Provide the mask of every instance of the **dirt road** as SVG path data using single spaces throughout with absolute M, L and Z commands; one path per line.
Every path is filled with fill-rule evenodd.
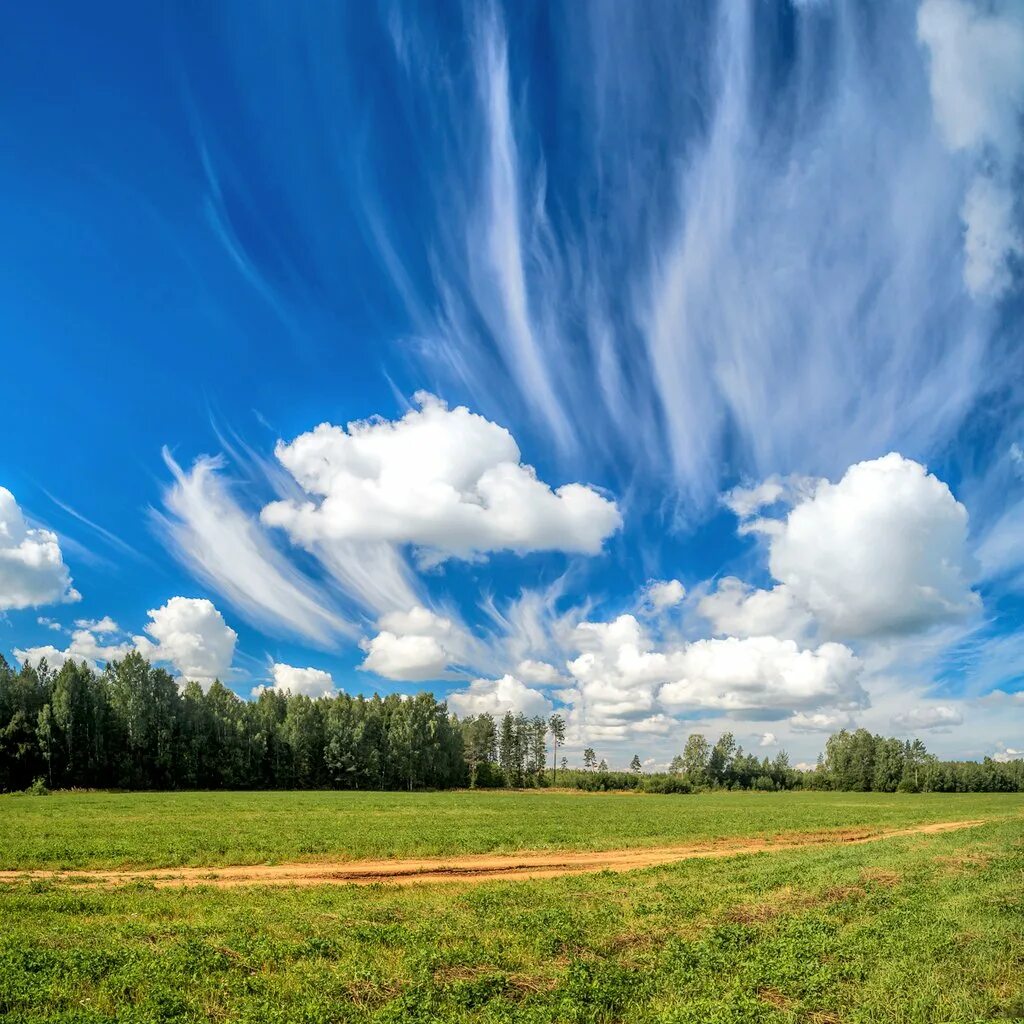
M 38 879 L 88 886 L 118 886 L 140 881 L 159 887 L 209 886 L 224 887 L 263 885 L 387 884 L 402 885 L 448 882 L 472 883 L 496 879 L 532 879 L 607 871 L 622 871 L 691 859 L 728 857 L 746 854 L 781 851 L 811 846 L 864 844 L 903 836 L 926 835 L 980 826 L 985 820 L 967 820 L 926 824 L 908 828 L 884 830 L 862 829 L 789 834 L 766 839 L 725 839 L 701 844 L 592 852 L 582 851 L 530 852 L 502 855 L 474 855 L 440 858 L 207 867 L 184 867 L 129 870 L 0 871 L 0 883 Z

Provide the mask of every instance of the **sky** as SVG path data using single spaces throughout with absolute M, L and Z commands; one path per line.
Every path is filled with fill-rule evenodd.
M 85 660 L 99 668 L 135 648 L 182 679 L 221 680 L 246 699 L 266 686 L 310 694 L 434 691 L 458 714 L 563 714 L 571 762 L 589 745 L 612 764 L 665 765 L 691 732 L 732 732 L 744 749 L 811 764 L 830 732 L 849 726 L 923 740 L 943 757 L 1015 757 L 1024 742 L 1024 1 L 946 0 L 856 6 L 825 0 L 742 2 L 294 3 L 8 5 L 2 13 L 0 304 L 3 398 L 0 440 L 0 650 L 11 664 Z

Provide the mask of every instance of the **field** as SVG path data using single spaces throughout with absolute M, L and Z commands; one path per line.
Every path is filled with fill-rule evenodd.
M 612 850 L 743 842 L 757 837 L 814 843 L 715 859 L 679 860 L 637 870 L 470 884 L 265 886 L 162 888 L 152 880 L 86 886 L 78 874 L 59 880 L 15 880 L 0 884 L 0 1019 L 15 1021 L 356 1021 L 963 1022 L 1024 1020 L 1024 798 L 1016 795 L 714 794 L 678 797 L 539 793 L 402 794 L 278 793 L 241 794 L 58 794 L 47 798 L 0 797 L 0 869 L 133 869 L 496 854 L 527 850 Z M 837 840 L 967 819 L 982 825 L 945 832 L 921 832 L 856 843 Z

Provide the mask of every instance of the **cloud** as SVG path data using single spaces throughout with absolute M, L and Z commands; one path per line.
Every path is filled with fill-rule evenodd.
M 359 668 L 396 681 L 423 681 L 442 677 L 447 667 L 447 655 L 437 639 L 429 636 L 400 636 L 388 631 L 382 631 L 362 645 L 367 654 Z
M 253 692 L 254 697 L 266 690 L 307 696 L 314 698 L 334 696 L 339 692 L 330 673 L 312 667 L 300 668 L 281 663 L 273 663 L 271 669 L 274 684 L 270 687 L 260 686 L 255 688 Z
M 64 562 L 57 535 L 51 531 L 40 527 L 30 527 L 11 492 L 0 486 L 0 612 L 51 604 L 78 601 L 82 597 L 73 587 L 69 571 Z
M 907 634 L 963 619 L 980 609 L 980 600 L 969 584 L 977 569 L 968 551 L 968 513 L 944 484 L 918 463 L 894 453 L 850 467 L 836 485 L 821 479 L 805 492 L 785 518 L 768 520 L 769 570 L 780 585 L 769 591 L 755 591 L 731 577 L 699 603 L 699 610 L 714 623 L 717 631 L 794 633 L 807 626 L 809 614 L 825 636 L 844 639 Z
M 772 732 L 765 732 L 760 737 L 758 745 L 762 748 L 778 745 L 776 734 Z
M 992 760 L 1001 763 L 1007 763 L 1011 761 L 1024 758 L 1024 750 L 1011 748 L 1001 743 L 997 743 L 997 752 L 992 755 Z
M 677 578 L 665 581 L 650 580 L 643 589 L 641 597 L 641 604 L 643 609 L 652 614 L 657 614 L 680 604 L 684 599 L 686 592 L 682 583 Z
M 517 664 L 515 671 L 515 675 L 526 682 L 541 685 L 552 685 L 560 682 L 564 682 L 564 678 L 555 667 L 546 662 L 529 659 L 524 659 Z
M 789 718 L 788 723 L 794 732 L 812 732 L 831 733 L 839 730 L 853 728 L 855 724 L 852 716 L 848 713 L 834 712 L 799 712 Z
M 1018 5 L 996 2 L 989 5 L 972 4 L 963 0 L 924 0 L 918 10 L 918 36 L 930 51 L 930 84 L 935 118 L 952 149 L 974 149 L 988 142 L 1013 139 L 1020 131 L 1021 94 L 1024 89 L 1024 18 Z
M 216 679 L 223 681 L 229 677 L 237 636 L 234 630 L 227 626 L 221 614 L 209 600 L 181 597 L 170 598 L 162 607 L 148 611 L 150 621 L 144 628 L 146 635 L 134 636 L 135 646 L 143 656 L 152 661 L 170 663 L 183 679 L 195 681 L 206 687 Z
M 783 499 L 789 492 L 788 481 L 776 475 L 760 483 L 749 486 L 736 486 L 724 495 L 722 501 L 740 520 L 747 520 L 755 516 L 763 508 L 772 506 Z
M 450 710 L 463 717 L 488 713 L 499 719 L 508 711 L 532 717 L 537 715 L 546 716 L 552 711 L 552 704 L 541 692 L 531 689 L 510 674 L 497 679 L 476 679 L 465 689 L 449 693 L 447 700 Z
M 1015 211 L 1014 184 L 1022 149 L 1021 112 L 1024 107 L 1024 13 L 1019 4 L 996 2 L 984 5 L 957 0 L 924 0 L 918 10 L 918 36 L 929 52 L 929 78 L 934 115 L 950 150 L 970 153 L 977 168 L 960 211 L 965 231 L 964 281 L 972 295 L 998 297 L 1012 284 L 1011 260 L 1024 258 L 1024 235 Z
M 729 711 L 746 711 L 766 709 L 812 709 L 824 706 L 865 706 L 867 697 L 860 683 L 861 664 L 848 647 L 834 643 L 826 643 L 813 650 L 800 650 L 794 641 L 768 637 L 699 640 L 689 645 L 673 667 L 679 676 L 659 691 L 660 700 L 671 707 L 712 708 Z
M 1013 279 L 1009 259 L 1024 260 L 1024 234 L 1014 219 L 1015 196 L 1009 187 L 1001 185 L 988 178 L 978 177 L 972 183 L 965 198 L 962 213 L 965 229 L 965 259 L 964 278 L 971 294 L 997 296 L 1009 289 Z
M 449 662 L 458 658 L 465 648 L 467 639 L 462 630 L 449 618 L 437 614 L 421 606 L 417 606 L 406 612 L 391 612 L 378 621 L 379 632 L 372 638 L 363 640 L 360 645 L 367 655 L 359 668 L 396 681 L 422 681 L 441 678 L 447 673 Z
M 397 421 L 375 420 L 349 423 L 346 429 L 326 423 L 276 448 L 276 455 L 308 497 L 274 502 L 265 507 L 260 517 L 265 524 L 282 528 L 294 542 L 310 549 L 356 541 L 413 545 L 426 551 L 428 561 L 438 561 L 452 556 L 469 559 L 494 551 L 563 551 L 596 555 L 605 540 L 622 525 L 616 504 L 588 486 L 572 483 L 554 490 L 538 479 L 532 467 L 520 463 L 520 451 L 509 431 L 462 407 L 451 409 L 438 399 L 422 392 L 416 396 L 420 406 Z
M 811 498 L 798 504 L 788 515 L 781 533 L 770 540 L 769 570 L 812 612 L 828 634 L 842 637 L 911 632 L 965 617 L 980 607 L 979 597 L 968 586 L 974 568 L 967 550 L 968 513 L 946 486 L 919 464 L 892 452 L 882 458 L 853 465 L 836 485 L 821 480 Z
M 572 443 L 572 427 L 557 397 L 544 357 L 544 342 L 551 340 L 539 335 L 532 312 L 521 228 L 522 211 L 519 190 L 520 169 L 510 107 L 507 41 L 494 12 L 482 19 L 478 38 L 475 65 L 486 128 L 482 206 L 477 216 L 480 230 L 468 236 L 477 256 L 474 291 L 482 311 L 511 371 L 532 406 L 542 414 L 557 441 L 564 447 Z M 529 211 L 540 217 L 537 203 Z
M 744 637 L 768 635 L 796 639 L 806 634 L 813 621 L 813 617 L 807 608 L 802 606 L 788 587 L 779 585 L 770 590 L 757 589 L 735 577 L 724 577 L 719 580 L 715 589 L 701 598 L 697 605 L 698 612 L 710 621 L 714 634 Z
M 29 664 L 37 667 L 44 658 L 50 669 L 59 670 L 68 660 L 77 663 L 84 662 L 95 671 L 100 671 L 107 663 L 122 659 L 133 649 L 133 645 L 128 642 L 105 644 L 101 641 L 99 632 L 86 628 L 80 628 L 72 631 L 70 642 L 66 648 L 59 649 L 52 645 L 47 645 L 24 649 L 14 649 L 15 656 L 24 664 Z M 103 634 L 113 632 L 104 629 Z
M 958 709 L 947 705 L 915 706 L 892 717 L 893 726 L 903 731 L 928 730 L 948 727 L 963 724 L 963 715 Z
M 77 619 L 74 624 L 80 629 L 88 630 L 94 633 L 102 635 L 113 634 L 118 634 L 123 632 L 118 624 L 109 616 L 104 616 L 98 620 L 82 619 Z
M 37 617 L 38 624 L 52 631 L 59 632 L 63 632 L 64 628 L 60 623 L 50 618 L 42 616 Z
M 313 583 L 294 567 L 272 544 L 255 519 L 243 512 L 219 474 L 223 466 L 223 459 L 206 457 L 198 459 L 190 472 L 184 472 L 165 449 L 163 458 L 175 479 L 163 496 L 168 515 L 155 515 L 175 554 L 197 577 L 212 587 L 249 620 L 266 629 L 296 634 L 320 646 L 331 646 L 339 635 L 354 635 L 354 626 L 327 605 Z
M 554 692 L 557 698 L 573 707 L 568 720 L 577 741 L 625 738 L 642 722 L 659 725 L 681 713 L 715 711 L 732 716 L 783 717 L 798 710 L 818 712 L 822 709 L 864 707 L 869 700 L 861 684 L 862 665 L 846 646 L 825 642 L 816 649 L 802 649 L 792 641 L 769 637 L 706 639 L 685 643 L 655 644 L 632 615 L 623 615 L 610 622 L 581 622 L 572 637 L 578 655 L 567 664 L 574 685 Z

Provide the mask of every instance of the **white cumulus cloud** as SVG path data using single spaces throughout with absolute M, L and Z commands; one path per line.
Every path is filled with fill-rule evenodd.
M 552 685 L 557 683 L 564 682 L 564 678 L 554 666 L 549 663 L 532 659 L 524 659 L 516 666 L 515 675 L 526 682 L 538 685 Z
M 64 602 L 80 601 L 80 595 L 73 587 L 69 571 L 64 562 L 57 535 L 50 530 L 29 526 L 12 493 L 0 486 L 0 612 Z
M 271 687 L 257 687 L 253 692 L 255 696 L 267 688 L 278 692 L 304 695 L 313 698 L 332 696 L 338 693 L 331 674 L 325 671 L 311 667 L 302 668 L 280 663 L 274 663 L 271 668 L 273 683 Z
M 447 698 L 449 708 L 460 716 L 488 713 L 499 719 L 508 711 L 525 714 L 529 717 L 538 715 L 545 716 L 551 712 L 553 706 L 543 693 L 528 687 L 513 676 L 508 674 L 498 679 L 476 679 L 465 689 L 453 692 Z
M 209 600 L 177 596 L 172 598 L 164 605 L 148 612 L 151 621 L 143 628 L 147 635 L 134 636 L 135 647 L 150 661 L 169 663 L 184 679 L 197 681 L 205 687 L 217 679 L 223 681 L 228 677 L 238 635 L 225 622 L 220 612 Z
M 892 452 L 882 458 L 853 465 L 837 484 L 820 480 L 811 497 L 795 506 L 770 544 L 769 569 L 815 617 L 829 635 L 844 637 L 910 632 L 963 617 L 979 607 L 979 600 L 968 584 L 974 570 L 967 549 L 968 513 L 945 485 L 918 463 Z
M 977 569 L 968 550 L 968 513 L 946 486 L 920 464 L 895 453 L 851 466 L 837 484 L 822 479 L 804 488 L 786 517 L 760 521 L 768 542 L 770 574 L 780 583 L 770 591 L 755 590 L 735 578 L 726 578 L 697 605 L 717 631 L 748 635 L 768 634 L 799 635 L 813 621 L 825 637 L 844 640 L 877 636 L 904 635 L 966 618 L 980 607 L 980 600 L 969 584 Z
M 405 612 L 393 612 L 381 617 L 377 624 L 380 630 L 374 637 L 362 640 L 361 646 L 367 655 L 359 668 L 396 681 L 422 681 L 439 678 L 445 674 L 451 661 L 458 658 L 466 641 L 464 633 L 452 620 L 419 605 Z
M 804 635 L 812 622 L 812 614 L 795 597 L 790 589 L 781 584 L 770 590 L 757 589 L 735 577 L 724 577 L 718 583 L 716 588 L 701 598 L 697 606 L 698 612 L 710 621 L 714 634 L 743 637 L 771 635 L 785 638 L 796 639 Z
M 679 673 L 678 679 L 661 688 L 659 695 L 662 702 L 672 707 L 709 708 L 731 711 L 746 711 L 768 709 L 811 709 L 823 706 L 861 706 L 868 702 L 860 683 L 862 666 L 849 648 L 837 643 L 824 643 L 814 650 L 801 650 L 794 641 L 769 637 L 733 638 L 699 640 L 685 648 L 674 667 Z
M 379 419 L 351 423 L 345 428 L 325 423 L 287 443 L 279 443 L 275 454 L 309 497 L 276 501 L 263 508 L 262 522 L 284 529 L 293 541 L 307 548 L 356 541 L 408 544 L 424 550 L 428 561 L 454 557 L 471 558 L 497 550 L 529 551 L 554 550 L 594 554 L 622 522 L 616 504 L 590 487 L 571 482 L 552 491 L 521 458 L 521 452 L 509 431 L 462 406 L 452 409 L 430 394 L 417 394 L 420 406 L 396 422 Z
M 866 706 L 868 697 L 861 685 L 862 665 L 849 648 L 837 643 L 825 643 L 814 649 L 801 649 L 794 641 L 768 636 L 744 638 L 704 639 L 686 643 L 656 644 L 645 632 L 635 617 L 626 614 L 610 622 L 581 622 L 572 638 L 579 655 L 567 663 L 574 685 L 555 692 L 556 697 L 573 707 L 568 721 L 578 737 L 590 740 L 624 738 L 645 722 L 651 732 L 681 712 L 714 711 L 734 716 L 749 713 L 756 718 L 785 716 L 799 710 L 809 712 Z
M 52 645 L 46 645 L 24 649 L 16 648 L 14 652 L 20 662 L 38 667 L 43 658 L 50 669 L 59 670 L 68 660 L 77 663 L 84 662 L 95 671 L 99 671 L 106 663 L 121 659 L 133 649 L 132 643 L 104 643 L 101 638 L 119 632 L 115 630 L 99 630 L 87 628 L 80 628 L 73 631 L 67 647 L 60 649 Z M 111 621 L 108 617 L 100 622 L 104 624 Z

